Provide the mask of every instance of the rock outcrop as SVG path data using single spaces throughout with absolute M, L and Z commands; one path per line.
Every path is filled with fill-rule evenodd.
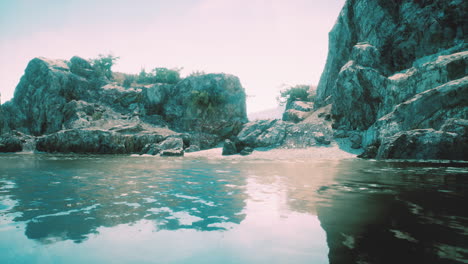
M 247 122 L 246 113 L 246 97 L 245 92 L 238 78 L 232 75 L 222 74 L 207 74 L 207 75 L 188 77 L 177 84 L 170 92 L 167 96 L 167 100 L 164 104 L 162 114 L 169 123 L 173 124 L 175 128 L 184 131 L 195 131 L 218 135 L 225 138 L 238 133 L 241 129 L 243 124 Z
M 300 101 L 292 101 L 286 105 L 286 108 L 282 118 L 283 121 L 290 121 L 296 123 L 300 122 L 306 119 L 310 114 L 313 109 L 313 104 L 312 102 Z
M 15 91 L 14 98 L 0 107 L 0 132 L 9 131 L 16 131 L 37 137 L 37 150 L 51 152 L 99 153 L 142 153 L 146 151 L 152 154 L 159 153 L 164 156 L 174 156 L 183 155 L 184 149 L 189 148 L 193 150 L 210 148 L 218 144 L 220 140 L 236 135 L 247 121 L 245 101 L 245 92 L 237 77 L 226 74 L 209 74 L 185 78 L 175 84 L 164 84 L 160 83 L 144 85 L 135 83 L 125 88 L 120 83 L 111 81 L 98 74 L 87 60 L 74 56 L 70 61 L 36 58 L 30 61 Z M 177 138 L 178 147 L 166 147 L 162 141 L 168 137 Z
M 315 111 L 308 112 L 308 117 L 304 120 L 298 123 L 289 122 L 276 119 L 262 120 L 257 120 L 246 124 L 237 136 L 235 141 L 237 148 L 242 154 L 242 150 L 248 148 L 244 153 L 249 153 L 250 149 L 259 148 L 305 148 L 313 146 L 321 146 L 331 144 L 332 136 L 331 122 L 325 118 L 328 114 L 330 107 L 326 106 Z
M 455 151 L 457 155 L 446 155 L 443 149 L 451 144 L 462 141 L 461 134 L 442 131 L 442 126 L 449 120 L 463 120 L 468 118 L 468 88 L 467 83 L 468 67 L 468 23 L 466 23 L 467 4 L 462 0 L 436 1 L 412 1 L 408 0 L 390 1 L 348 0 L 345 5 L 330 35 L 328 59 L 317 90 L 316 107 L 332 104 L 333 127 L 342 131 L 353 131 L 362 136 L 362 146 L 370 149 L 364 157 L 395 158 L 468 159 L 461 151 Z M 405 147 L 409 147 L 409 140 L 413 150 L 402 152 Z M 429 139 L 435 140 L 432 144 L 427 143 Z M 359 146 L 357 137 L 355 147 Z
M 433 130 L 435 129 L 416 129 L 414 130 L 400 132 L 384 141 L 378 151 L 377 158 L 414 159 L 435 159 L 458 160 L 462 160 L 468 156 L 468 137 L 463 137 L 455 133 Z
M 288 125 L 286 122 L 280 120 L 274 119 L 270 120 L 259 120 L 251 122 L 246 124 L 242 130 L 237 136 L 240 143 L 246 146 L 255 148 L 260 147 L 276 147 L 281 146 L 286 136 L 286 132 Z
M 22 151 L 23 147 L 22 146 L 22 142 L 20 138 L 14 135 L 7 134 L 3 134 L 5 135 L 0 136 L 0 152 L 18 152 Z
M 157 134 L 124 134 L 116 132 L 100 130 L 95 130 L 75 129 L 73 130 L 65 130 L 50 134 L 39 138 L 37 142 L 37 150 L 46 152 L 75 153 L 90 153 L 111 154 L 140 153 L 145 145 L 151 143 L 160 143 L 164 138 L 164 136 Z

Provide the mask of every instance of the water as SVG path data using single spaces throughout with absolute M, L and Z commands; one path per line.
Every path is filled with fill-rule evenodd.
M 284 160 L 280 161 L 243 159 L 164 158 L 154 157 L 56 155 L 40 154 L 4 155 L 0 155 L 0 263 L 456 263 L 468 263 L 468 167 L 464 164 L 407 163 L 352 160 Z

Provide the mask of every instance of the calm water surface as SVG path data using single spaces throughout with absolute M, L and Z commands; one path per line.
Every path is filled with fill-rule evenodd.
M 382 162 L 354 160 L 303 160 L 281 161 L 242 159 L 167 158 L 116 156 L 93 156 L 30 154 L 4 155 L 0 156 L 0 263 L 456 263 L 468 263 L 468 168 L 466 164 L 445 164 Z

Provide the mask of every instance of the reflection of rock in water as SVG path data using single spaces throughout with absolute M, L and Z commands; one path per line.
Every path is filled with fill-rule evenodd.
M 155 220 L 156 229 L 176 230 L 181 228 L 205 231 L 216 230 L 223 230 L 223 223 L 238 224 L 246 217 L 240 212 L 245 207 L 244 178 L 239 175 L 239 171 L 234 171 L 227 167 L 220 172 L 220 164 L 192 163 L 185 165 L 175 162 L 167 163 L 165 159 L 156 160 L 152 158 L 138 158 L 132 159 L 128 157 L 116 158 L 96 157 L 92 159 L 85 157 L 79 158 L 67 156 L 58 160 L 38 155 L 35 161 L 21 166 L 17 165 L 23 162 L 22 157 L 18 156 L 15 161 L 0 165 L 10 180 L 15 182 L 15 188 L 8 189 L 8 193 L 18 204 L 7 212 L 21 214 L 13 221 L 26 223 L 25 233 L 28 238 L 47 243 L 51 243 L 62 240 L 72 240 L 77 243 L 81 242 L 100 227 L 111 227 L 121 224 L 131 224 L 143 219 Z
M 419 168 L 412 170 L 399 171 L 396 167 L 394 171 L 381 170 L 383 174 L 365 175 L 366 171 L 355 173 L 353 182 L 346 181 L 318 189 L 318 193 L 330 200 L 317 206 L 318 216 L 322 226 L 326 231 L 330 263 L 445 263 L 466 262 L 468 258 L 468 234 L 466 228 L 468 224 L 468 212 L 465 208 L 468 191 L 468 180 L 465 173 L 450 172 L 451 168 L 441 168 L 430 170 Z

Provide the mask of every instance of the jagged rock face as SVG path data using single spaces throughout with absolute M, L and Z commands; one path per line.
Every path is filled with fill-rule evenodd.
M 184 140 L 184 147 L 167 149 L 167 156 L 183 156 L 184 149 L 192 144 L 193 150 L 210 148 L 216 145 L 220 140 L 238 133 L 243 124 L 247 122 L 245 106 L 245 92 L 237 77 L 225 74 L 211 74 L 187 78 L 177 84 L 158 84 L 140 85 L 124 88 L 120 84 L 100 76 L 87 60 L 75 56 L 70 61 L 36 58 L 30 61 L 21 80 L 16 89 L 14 99 L 0 108 L 0 130 L 17 131 L 36 136 L 47 135 L 38 141 L 38 150 L 50 152 L 104 153 L 140 153 L 145 146 L 159 142 L 156 138 L 177 133 L 170 129 L 191 132 L 192 135 L 177 135 Z M 164 153 L 166 148 L 159 146 L 158 152 Z
M 329 51 L 326 65 L 317 90 L 318 101 L 324 104 L 327 97 L 332 95 L 338 75 L 341 69 L 351 58 L 353 48 L 357 43 L 366 42 L 376 48 L 381 55 L 377 57 L 381 62 L 380 67 L 385 76 L 387 76 L 404 69 L 410 68 L 415 60 L 455 46 L 459 43 L 465 42 L 468 35 L 468 25 L 465 19 L 468 12 L 468 4 L 462 0 L 444 0 L 424 1 L 402 0 L 395 1 L 379 0 L 347 0 L 341 12 L 334 27 L 329 35 Z
M 20 82 L 16 88 L 13 100 L 4 105 L 7 118 L 10 127 L 28 134 L 37 135 L 52 133 L 62 129 L 62 124 L 66 121 L 63 112 L 64 107 L 69 101 L 87 98 L 94 88 L 89 81 L 82 77 L 71 73 L 67 62 L 62 60 L 50 60 L 43 58 L 36 58 L 30 61 Z
M 173 124 L 175 128 L 186 131 L 194 131 L 214 134 L 225 137 L 236 134 L 241 130 L 243 124 L 247 122 L 245 99 L 246 98 L 245 91 L 237 77 L 225 74 L 208 74 L 206 75 L 189 77 L 183 80 L 170 90 L 167 97 L 167 101 L 163 106 L 163 115 L 168 122 Z M 165 96 L 159 95 L 154 95 L 156 101 L 160 98 Z
M 397 105 L 392 112 L 381 118 L 365 132 L 365 145 L 370 145 L 392 136 L 401 131 L 417 129 L 429 129 L 427 128 L 439 129 L 444 125 L 446 121 L 453 118 L 458 119 L 468 119 L 468 77 L 455 80 L 430 90 L 420 93 L 409 100 Z
M 388 158 L 397 159 L 435 159 L 458 160 L 466 160 L 468 155 L 468 137 L 461 137 L 455 133 L 441 131 L 437 131 L 433 129 L 416 129 L 418 130 L 405 131 L 397 133 L 396 135 L 385 140 L 378 150 L 377 158 L 384 159 Z
M 332 103 L 333 127 L 339 129 L 365 131 L 362 143 L 364 147 L 372 146 L 374 154 L 376 146 L 380 146 L 379 153 L 384 153 L 388 145 L 382 142 L 398 133 L 407 131 L 413 141 L 423 145 L 428 134 L 410 132 L 417 129 L 432 129 L 439 130 L 448 119 L 466 119 L 468 114 L 467 87 L 465 78 L 468 74 L 468 44 L 467 46 L 468 25 L 465 18 L 468 8 L 466 1 L 457 0 L 441 1 L 416 1 L 404 0 L 392 1 L 348 0 L 345 5 L 330 36 L 330 44 L 327 62 L 318 87 L 316 106 Z M 441 144 L 426 144 L 431 153 L 443 153 L 436 150 Z M 397 158 L 397 153 L 377 156 L 384 158 Z M 415 140 L 419 135 L 422 140 Z M 393 143 L 404 143 L 400 140 Z M 440 158 L 447 157 L 441 154 Z

